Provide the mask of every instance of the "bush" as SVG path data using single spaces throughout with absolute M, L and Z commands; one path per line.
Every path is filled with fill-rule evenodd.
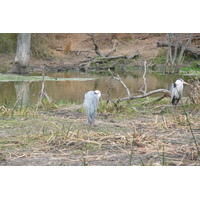
M 199 62 L 195 61 L 190 65 L 191 69 L 199 69 L 200 66 L 198 65 L 200 65 Z
M 0 36 L 0 52 L 3 53 L 11 53 L 15 52 L 17 40 L 17 34 L 13 33 L 1 33 Z

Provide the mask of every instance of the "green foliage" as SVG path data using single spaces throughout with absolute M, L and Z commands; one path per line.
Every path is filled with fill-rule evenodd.
M 166 49 L 161 49 L 157 55 L 152 59 L 153 64 L 165 64 L 166 62 L 166 56 L 167 54 Z
M 93 62 L 92 62 L 90 66 L 92 68 L 96 68 L 97 66 L 97 64 Z
M 119 113 L 124 111 L 125 108 L 126 110 L 126 106 L 122 105 L 123 104 L 118 104 L 114 102 L 111 102 L 107 103 L 106 101 L 102 101 L 104 102 L 101 102 L 98 108 L 98 112 L 105 113 Z
M 17 34 L 13 33 L 1 33 L 0 36 L 0 52 L 3 53 L 13 53 L 15 51 L 17 40 Z
M 166 62 L 166 55 L 162 55 L 164 56 L 158 56 L 156 57 L 152 60 L 154 64 L 165 64 Z
M 193 64 L 190 65 L 190 68 L 196 70 L 200 70 L 200 62 L 195 61 L 191 63 Z
M 181 67 L 181 71 L 188 72 L 191 74 L 195 74 L 198 75 L 198 73 L 200 70 L 200 62 L 196 61 L 193 61 L 190 65 L 185 67 L 186 66 Z
M 190 55 L 192 54 L 186 53 L 183 58 L 183 62 L 190 62 L 194 61 L 194 56 Z

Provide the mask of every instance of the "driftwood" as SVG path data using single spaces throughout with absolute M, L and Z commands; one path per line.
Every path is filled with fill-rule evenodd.
M 83 50 L 77 50 L 79 51 L 74 50 L 70 50 L 70 52 L 75 53 L 78 55 L 79 55 L 83 52 L 88 53 L 91 51 Z M 58 47 L 60 48 L 56 48 L 56 51 L 65 51 L 65 49 Z
M 105 63 L 111 60 L 116 60 L 120 58 L 125 59 L 130 59 L 128 60 L 134 59 L 138 57 L 139 57 L 139 52 L 137 51 L 136 53 L 132 55 L 127 57 L 128 56 L 123 55 L 115 56 L 107 57 L 95 58 L 97 57 L 92 58 L 87 56 L 85 57 L 89 58 L 89 60 L 85 60 L 80 63 L 79 66 L 80 69 L 86 71 L 84 70 L 88 71 L 87 70 L 91 65 L 93 63 L 98 63 L 100 64 Z M 118 62 L 117 60 L 114 64 L 109 67 L 107 67 L 109 68 L 107 69 L 114 68 L 115 64 L 116 66 Z
M 160 98 L 158 100 L 162 99 L 168 96 L 170 97 L 170 91 L 166 89 L 156 89 L 158 90 L 154 90 L 149 92 L 142 95 L 135 96 L 125 97 L 117 100 L 117 103 L 127 100 L 130 100 L 144 98 L 150 96 L 157 93 L 165 93 L 165 95 L 164 95 Z
M 190 48 L 186 47 L 185 50 L 185 52 L 188 52 L 192 54 L 196 59 L 200 59 L 200 53 L 196 52 Z M 167 42 L 163 42 L 159 41 L 157 43 L 157 47 L 168 47 L 169 44 Z M 179 43 L 178 48 L 178 50 L 181 50 L 181 46 Z M 171 44 L 171 48 L 175 48 L 175 45 L 173 44 Z
M 133 96 L 132 97 L 128 88 L 125 84 L 121 79 L 119 76 L 120 75 L 114 76 L 114 74 L 109 70 L 108 70 L 111 74 L 112 76 L 106 81 L 108 82 L 111 78 L 116 80 L 120 82 L 123 86 L 126 89 L 127 93 L 128 96 L 117 100 L 116 103 L 118 103 L 124 101 L 136 99 L 145 98 L 154 94 L 160 93 L 164 93 L 164 95 L 156 100 L 157 101 L 158 101 L 168 96 L 169 97 L 171 97 L 170 92 L 169 90 L 165 89 L 159 89 L 151 91 L 147 93 L 146 94 L 146 90 L 143 95 Z M 146 66 L 146 63 L 145 64 Z

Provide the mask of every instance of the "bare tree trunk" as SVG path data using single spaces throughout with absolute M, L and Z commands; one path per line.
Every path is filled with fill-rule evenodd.
M 171 47 L 172 43 L 172 38 L 173 34 L 167 34 L 168 38 L 168 48 L 166 62 L 165 69 L 165 73 L 171 73 L 172 71 L 172 51 Z
M 31 33 L 19 33 L 18 36 L 17 43 L 17 47 L 15 59 L 13 67 L 13 68 L 8 72 L 13 73 L 23 74 L 28 72 L 28 70 L 27 68 L 29 64 L 30 49 L 31 39 Z
M 174 73 L 179 73 L 180 69 L 181 61 L 182 63 L 183 55 L 184 53 L 186 48 L 190 45 L 192 38 L 193 34 L 190 34 L 189 38 L 186 44 L 187 45 L 183 45 L 182 43 L 181 53 L 180 51 L 179 57 L 177 63 L 177 65 L 175 69 Z
M 180 34 L 175 33 L 177 34 L 168 33 L 170 34 L 167 34 L 168 38 L 168 42 L 167 47 L 168 45 L 168 50 L 166 60 L 165 72 L 168 73 L 179 73 L 180 69 L 181 61 L 182 63 L 184 53 L 187 48 L 191 42 L 193 33 L 192 35 L 191 33 L 188 40 L 186 44 L 184 45 L 182 41 L 182 36 L 181 32 Z M 178 61 L 177 58 L 178 50 L 180 50 L 180 52 L 178 56 Z M 174 50 L 173 54 L 173 58 L 172 55 L 172 46 Z M 173 37 L 175 37 L 175 41 L 173 45 Z M 162 44 L 161 45 L 162 47 Z
M 177 56 L 178 44 L 178 40 L 179 42 L 178 38 L 178 34 L 175 34 L 176 39 L 174 53 L 172 62 L 173 66 L 175 65 L 175 61 Z

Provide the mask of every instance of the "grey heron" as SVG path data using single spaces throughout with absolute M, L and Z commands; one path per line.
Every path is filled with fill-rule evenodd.
M 184 84 L 188 85 L 190 84 L 186 82 L 182 79 L 177 79 L 179 80 L 175 80 L 177 81 L 172 85 L 170 93 L 171 93 L 172 105 L 176 106 L 181 98 L 182 96 L 183 90 L 183 86 Z
M 88 122 L 89 122 L 91 126 L 93 122 L 95 117 L 99 101 L 99 99 L 101 96 L 101 92 L 98 90 L 94 90 L 96 91 L 90 91 L 86 93 L 85 92 L 84 100 L 84 104 L 86 111 L 86 113 L 88 118 Z

